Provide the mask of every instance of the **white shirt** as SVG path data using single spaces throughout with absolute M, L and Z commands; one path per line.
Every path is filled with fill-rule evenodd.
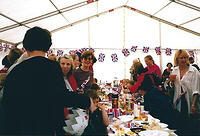
M 73 89 L 72 89 L 70 84 L 68 80 L 69 79 L 65 79 L 65 83 L 68 90 L 73 92 Z
M 193 95 L 196 94 L 200 94 L 200 75 L 197 69 L 194 67 L 190 65 L 188 70 L 180 80 L 180 73 L 179 66 L 175 67 L 171 74 L 176 75 L 177 75 L 176 78 L 175 83 L 174 81 L 175 87 L 174 94 L 174 98 L 173 102 L 175 103 L 178 97 L 180 96 L 181 92 L 181 86 L 184 92 L 185 90 L 186 92 L 185 96 L 188 106 L 188 114 L 190 114 L 190 111 L 193 100 Z M 180 101 L 176 108 L 179 112 L 181 109 L 181 102 Z M 198 106 L 199 108 L 199 105 Z

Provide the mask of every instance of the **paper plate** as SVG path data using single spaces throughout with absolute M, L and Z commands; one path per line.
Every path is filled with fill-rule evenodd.
M 161 126 L 163 128 L 167 128 L 169 126 L 167 124 L 163 123 L 158 123 L 160 127 Z
M 118 117 L 122 122 L 126 122 L 130 121 L 134 119 L 134 116 L 130 115 L 123 115 Z
M 139 132 L 139 135 L 142 136 L 169 136 L 169 133 L 161 130 L 145 130 L 147 131 L 143 131 Z

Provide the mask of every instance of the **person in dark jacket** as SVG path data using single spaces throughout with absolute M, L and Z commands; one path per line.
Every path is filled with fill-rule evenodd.
M 169 128 L 177 130 L 177 134 L 180 135 L 189 134 L 189 118 L 185 118 L 185 117 L 172 107 L 172 105 L 169 100 L 169 98 L 168 96 L 164 94 L 164 92 L 159 90 L 156 86 L 155 82 L 153 81 L 155 80 L 152 74 L 146 74 L 138 89 L 140 94 L 142 94 L 144 97 L 144 109 L 147 111 L 149 111 L 149 114 L 156 118 L 158 118 L 160 121 L 169 125 Z
M 45 29 L 38 27 L 33 27 L 27 31 L 23 40 L 23 47 L 27 50 L 28 58 L 19 64 L 14 67 L 7 76 L 5 81 L 4 88 L 2 104 L 4 114 L 3 127 L 0 131 L 0 135 L 57 135 L 64 135 L 63 124 L 64 126 L 64 106 L 69 106 L 83 108 L 90 108 L 93 112 L 93 103 L 89 97 L 72 92 L 69 92 L 66 87 L 63 77 L 62 71 L 58 63 L 49 59 L 45 58 L 45 54 L 49 49 L 52 43 L 51 39 L 51 35 L 49 31 Z

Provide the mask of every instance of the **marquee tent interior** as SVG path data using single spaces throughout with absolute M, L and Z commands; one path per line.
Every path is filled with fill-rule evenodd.
M 65 54 L 69 54 L 70 51 L 85 48 L 90 48 L 94 49 L 96 58 L 98 59 L 101 53 L 105 55 L 103 62 L 98 61 L 94 65 L 94 77 L 103 81 L 110 81 L 117 79 L 129 78 L 130 76 L 129 70 L 132 64 L 133 59 L 140 58 L 141 62 L 145 65 L 143 58 L 147 55 L 152 55 L 156 64 L 160 66 L 162 71 L 166 68 L 166 64 L 173 61 L 174 54 L 177 49 L 187 49 L 191 56 L 194 55 L 196 63 L 200 65 L 200 59 L 198 59 L 200 55 L 200 0 L 11 0 L 0 0 L 0 40 L 1 44 L 0 57 L 0 61 L 10 51 L 7 48 L 14 46 L 22 47 L 21 41 L 22 41 L 25 33 L 30 27 L 38 26 L 45 28 L 52 32 L 52 36 L 53 44 L 51 50 L 56 54 L 59 49 Z M 123 49 L 127 49 L 129 55 L 125 57 L 122 51 Z M 117 54 L 117 62 L 113 62 L 112 57 L 115 57 L 111 54 Z M 159 49 L 161 53 L 158 56 Z

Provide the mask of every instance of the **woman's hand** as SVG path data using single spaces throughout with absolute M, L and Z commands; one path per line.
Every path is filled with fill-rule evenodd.
M 198 112 L 196 111 L 198 111 L 196 106 L 194 105 L 192 105 L 191 108 L 191 114 L 194 114 Z
M 105 105 L 102 103 L 98 103 L 97 105 L 102 111 L 105 110 Z
M 77 90 L 78 94 L 84 94 L 84 91 L 82 87 L 81 89 L 79 89 Z

